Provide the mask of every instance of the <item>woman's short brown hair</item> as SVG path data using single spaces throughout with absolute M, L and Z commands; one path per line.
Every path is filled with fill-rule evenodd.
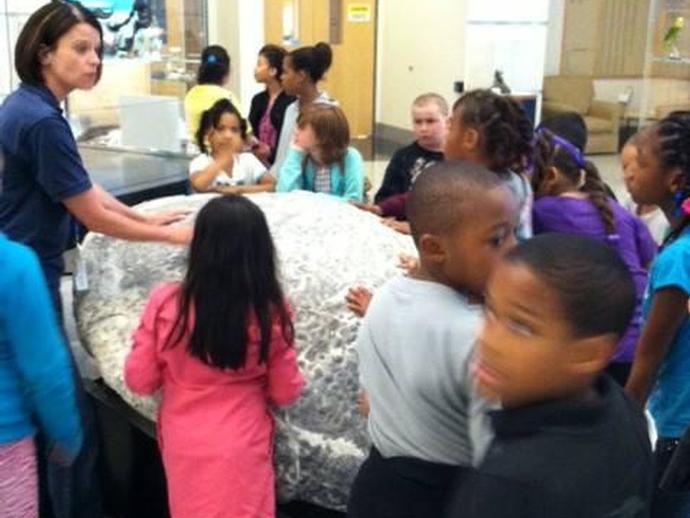
M 15 50 L 15 67 L 19 76 L 24 83 L 35 85 L 44 85 L 40 55 L 47 49 L 54 49 L 61 37 L 77 24 L 87 23 L 97 30 L 102 44 L 102 28 L 95 16 L 78 2 L 68 2 L 61 0 L 55 0 L 43 6 L 32 14 L 24 26 L 17 40 Z M 102 62 L 100 62 L 97 70 L 96 83 L 101 78 Z M 101 43 L 98 52 L 99 56 L 102 61 L 103 48 Z
M 312 127 L 320 148 L 321 154 L 320 159 L 327 165 L 338 163 L 342 164 L 347 153 L 350 140 L 349 124 L 343 111 L 338 106 L 322 103 L 314 103 L 302 109 L 297 122 L 298 128 L 305 128 L 308 124 Z

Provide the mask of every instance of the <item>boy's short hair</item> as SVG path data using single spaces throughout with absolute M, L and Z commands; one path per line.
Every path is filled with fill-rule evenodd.
M 449 114 L 449 107 L 447 102 L 444 97 L 437 93 L 432 92 L 428 92 L 420 95 L 415 98 L 412 104 L 412 108 L 422 106 L 430 103 L 434 103 L 438 106 L 441 113 L 446 118 Z
M 556 294 L 560 301 L 565 320 L 569 322 L 573 335 L 579 339 L 613 333 L 621 337 L 628 327 L 636 305 L 636 291 L 630 272 L 614 249 L 596 240 L 580 236 L 550 233 L 537 236 L 521 243 L 506 254 L 505 260 L 510 263 L 524 265 Z
M 466 219 L 470 219 L 468 209 L 476 200 L 478 192 L 484 192 L 503 185 L 498 175 L 481 166 L 463 161 L 444 161 L 427 168 L 418 177 L 412 187 L 407 204 L 407 216 L 410 224 L 412 236 L 416 244 L 421 234 L 432 234 L 441 235 L 447 233 Z

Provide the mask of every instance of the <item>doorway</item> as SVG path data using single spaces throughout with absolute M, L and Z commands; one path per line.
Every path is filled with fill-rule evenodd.
M 357 145 L 370 142 L 373 134 L 374 103 L 376 0 L 365 0 L 354 2 L 343 0 L 265 0 L 264 13 L 264 31 L 266 43 L 278 43 L 289 50 L 321 41 L 331 44 L 333 52 L 333 63 L 320 87 L 338 101 L 348 118 L 353 144 Z

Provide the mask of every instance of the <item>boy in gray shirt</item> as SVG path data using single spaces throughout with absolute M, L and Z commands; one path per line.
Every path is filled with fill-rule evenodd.
M 357 341 L 361 382 L 369 401 L 368 427 L 373 446 L 353 485 L 347 515 L 352 518 L 433 517 L 441 514 L 451 482 L 463 473 L 462 466 L 471 466 L 473 456 L 470 426 L 471 389 L 468 368 L 481 316 L 481 299 L 488 277 L 495 263 L 514 243 L 513 232 L 517 217 L 517 205 L 499 177 L 482 167 L 462 162 L 444 162 L 436 165 L 421 173 L 411 191 L 408 203 L 408 217 L 420 259 L 418 269 L 409 277 L 396 277 L 378 290 L 364 319 Z

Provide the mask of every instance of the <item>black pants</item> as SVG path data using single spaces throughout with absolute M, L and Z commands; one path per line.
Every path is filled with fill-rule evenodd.
M 655 461 L 656 467 L 655 486 L 654 497 L 653 495 L 651 518 L 686 518 L 690 517 L 690 491 L 667 491 L 659 488 L 659 483 L 672 457 L 679 440 L 671 438 L 658 438 L 655 449 Z
M 74 381 L 77 408 L 80 415 L 83 435 L 83 445 L 75 461 L 68 468 L 49 460 L 49 445 L 42 435 L 38 434 L 36 442 L 38 466 L 40 513 L 41 518 L 102 518 L 100 476 L 98 468 L 99 448 L 99 437 L 95 410 L 91 401 L 85 391 L 75 362 L 70 349 L 63 323 L 63 312 L 58 285 L 49 287 L 71 363 Z
M 618 383 L 621 387 L 625 387 L 630 373 L 632 364 L 630 363 L 617 362 L 613 363 L 610 363 L 605 370 L 606 373 Z
M 457 478 L 463 474 L 467 468 L 434 463 L 412 458 L 401 457 L 383 458 L 376 449 L 372 448 L 369 456 L 360 469 L 352 486 L 348 506 L 348 518 L 436 518 L 442 516 L 450 492 Z

